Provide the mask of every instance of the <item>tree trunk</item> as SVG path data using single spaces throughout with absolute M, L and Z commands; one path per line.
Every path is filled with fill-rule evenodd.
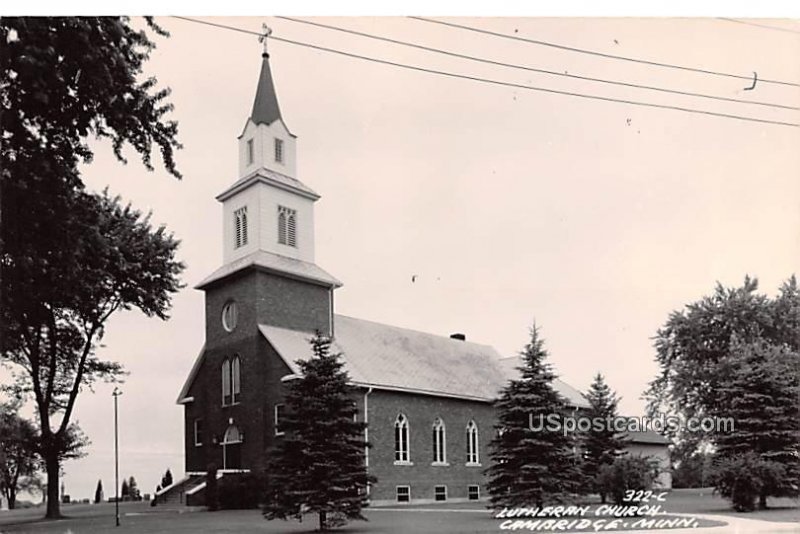
M 47 505 L 46 518 L 53 519 L 61 518 L 60 509 L 59 481 L 60 467 L 60 463 L 56 453 L 49 452 L 43 453 L 47 475 Z
M 7 497 L 8 508 L 9 510 L 13 510 L 15 509 L 16 497 L 16 490 L 12 488 Z
M 759 508 L 762 509 L 766 509 L 767 507 L 767 495 L 762 493 L 759 497 Z
M 327 531 L 327 523 L 326 512 L 324 511 L 320 511 L 318 515 L 319 517 L 319 530 L 325 532 L 323 531 Z

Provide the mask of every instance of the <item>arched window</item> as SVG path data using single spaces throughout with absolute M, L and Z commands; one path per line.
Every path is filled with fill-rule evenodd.
M 475 422 L 472 419 L 468 424 L 466 429 L 467 447 L 467 465 L 474 465 L 479 464 L 479 453 L 478 428 Z
M 394 424 L 395 430 L 395 462 L 409 462 L 409 428 L 408 421 L 404 414 L 400 413 L 397 417 Z
M 433 428 L 433 463 L 446 463 L 446 434 L 444 422 L 439 417 L 434 421 Z
M 236 355 L 232 358 L 225 358 L 222 363 L 221 371 L 222 375 L 222 393 L 223 405 L 231 405 L 239 402 L 241 394 L 241 365 L 239 355 Z
M 238 355 L 235 355 L 231 363 L 231 375 L 232 403 L 234 404 L 240 401 L 241 386 L 240 359 Z
M 229 359 L 225 358 L 222 363 L 221 371 L 222 377 L 222 404 L 225 405 L 231 404 L 231 364 Z

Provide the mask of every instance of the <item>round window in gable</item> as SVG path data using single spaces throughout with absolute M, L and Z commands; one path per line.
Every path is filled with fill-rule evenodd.
M 238 317 L 238 311 L 237 306 L 235 301 L 230 301 L 223 306 L 222 318 L 222 322 L 223 326 L 226 331 L 231 332 L 236 328 Z

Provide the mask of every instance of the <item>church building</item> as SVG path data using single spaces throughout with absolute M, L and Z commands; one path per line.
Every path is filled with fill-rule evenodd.
M 314 241 L 314 207 L 320 196 L 300 179 L 297 170 L 297 137 L 288 129 L 279 108 L 268 56 L 264 54 L 253 108 L 238 139 L 238 178 L 216 198 L 222 203 L 224 236 L 223 265 L 196 286 L 205 293 L 205 342 L 177 399 L 185 414 L 185 478 L 158 493 L 158 501 L 203 504 L 207 466 L 214 463 L 221 478 L 263 468 L 267 452 L 283 435 L 281 423 L 287 381 L 300 374 L 295 360 L 311 357 L 310 339 L 317 330 L 333 338 L 332 351 L 341 352 L 354 389 L 359 418 L 368 424 L 366 439 L 372 444 L 366 455 L 367 468 L 379 481 L 369 489 L 371 503 L 390 503 L 479 500 L 486 497 L 484 469 L 489 465 L 488 445 L 493 436 L 495 419 L 492 403 L 520 363 L 519 357 L 503 358 L 493 347 L 468 341 L 463 334 L 439 336 L 336 314 L 334 293 L 343 284 L 316 263 Z M 557 379 L 555 386 L 575 409 L 589 406 L 581 393 Z

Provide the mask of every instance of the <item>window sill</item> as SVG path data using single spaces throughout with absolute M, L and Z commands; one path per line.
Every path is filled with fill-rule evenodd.
M 285 432 L 275 432 L 274 435 L 274 436 L 278 437 L 276 436 L 284 436 L 285 434 Z
M 483 465 L 480 463 L 471 463 L 469 462 L 464 465 L 467 467 L 480 467 Z
M 439 462 L 435 461 L 431 463 L 431 466 L 441 466 L 446 467 L 450 465 L 448 462 Z
M 204 445 L 201 443 L 195 443 L 194 446 L 197 447 L 201 447 Z
M 413 462 L 409 461 L 401 461 L 395 460 L 394 463 L 394 465 L 401 466 L 412 466 L 414 465 Z
M 221 406 L 224 408 L 236 406 L 240 405 L 242 403 L 239 401 L 235 402 L 226 404 L 224 402 Z

